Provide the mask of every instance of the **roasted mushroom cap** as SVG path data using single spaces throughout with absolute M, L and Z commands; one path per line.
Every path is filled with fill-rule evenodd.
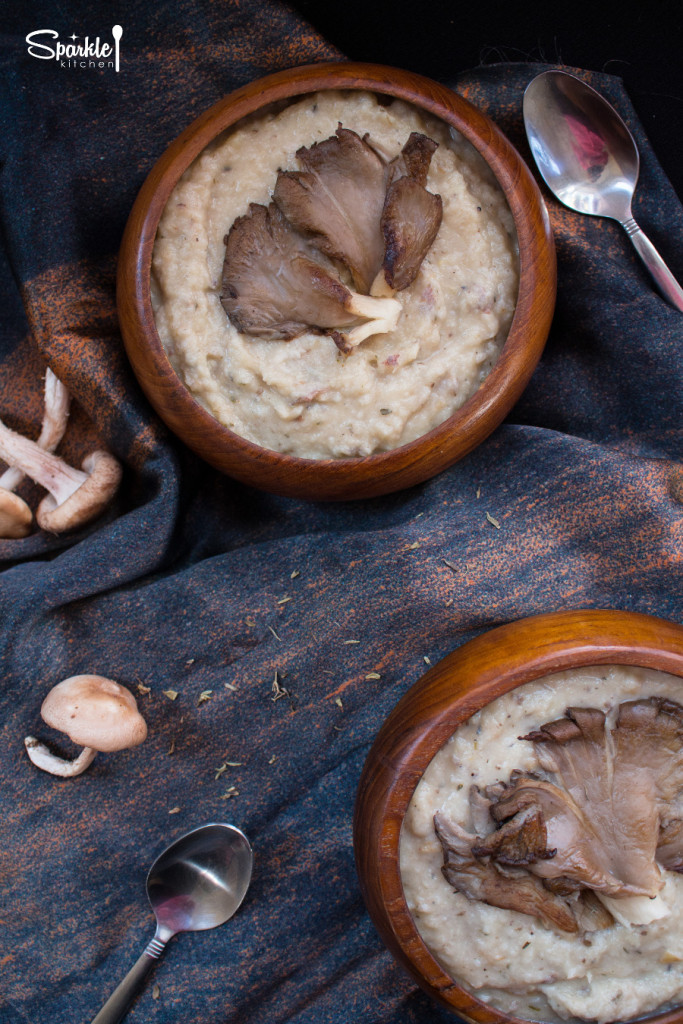
M 318 249 L 349 267 L 358 291 L 380 294 L 383 286 L 376 281 L 381 269 L 386 284 L 393 291 L 404 290 L 414 279 L 441 225 L 442 205 L 440 197 L 428 192 L 424 186 L 436 143 L 420 133 L 412 133 L 399 156 L 389 163 L 375 149 L 367 136 L 361 139 L 356 133 L 339 126 L 335 136 L 297 152 L 303 172 L 279 172 L 273 198 L 290 222 L 309 235 Z
M 109 678 L 93 675 L 78 675 L 63 680 L 49 692 L 41 707 L 41 716 L 49 726 L 65 734 L 75 743 L 85 748 L 74 761 L 67 761 L 54 755 L 33 737 L 26 737 L 25 745 L 31 761 L 45 771 L 65 777 L 80 774 L 92 761 L 97 751 L 115 751 L 139 745 L 147 736 L 147 725 L 137 709 L 135 697 L 124 687 Z
M 382 333 L 395 327 L 401 307 L 395 300 L 374 298 L 354 293 L 342 283 L 331 264 L 323 261 L 284 217 L 276 205 L 251 204 L 249 213 L 235 221 L 226 239 L 226 252 L 223 269 L 223 289 L 221 301 L 227 314 L 238 330 L 260 337 L 289 340 L 306 331 L 313 330 L 330 334 L 344 352 L 372 333 Z
M 683 871 L 683 706 L 661 697 L 621 703 L 613 728 L 609 730 L 604 712 L 594 708 L 569 708 L 564 718 L 546 724 L 523 738 L 534 742 L 540 767 L 552 778 L 514 772 L 508 784 L 501 783 L 470 793 L 470 810 L 478 835 L 472 836 L 435 821 L 435 828 L 444 848 L 446 878 L 461 891 L 466 891 L 452 870 L 454 845 L 476 863 L 467 865 L 467 876 L 476 875 L 481 895 L 475 897 L 500 906 L 487 896 L 492 867 L 507 877 L 509 871 L 535 877 L 545 891 L 582 902 L 573 906 L 580 924 L 600 918 L 582 894 L 594 892 L 614 918 L 624 923 L 646 924 L 670 912 L 657 895 L 663 884 L 660 867 Z M 523 911 L 541 916 L 538 910 Z
M 400 177 L 388 188 L 381 223 L 385 246 L 383 265 L 384 278 L 391 289 L 398 291 L 405 289 L 415 280 L 421 265 L 437 234 L 442 221 L 442 202 L 440 196 L 430 193 L 417 181 L 410 177 Z
M 442 846 L 444 857 L 443 875 L 452 887 L 472 900 L 478 900 L 499 908 L 513 910 L 539 918 L 548 926 L 567 932 L 578 932 L 577 920 L 565 902 L 545 888 L 540 880 L 524 871 L 511 869 L 505 871 L 494 862 L 474 855 L 473 849 L 479 838 L 468 833 L 455 823 L 438 813 L 434 817 L 435 830 Z
M 386 191 L 386 164 L 366 140 L 340 125 L 335 136 L 296 152 L 303 170 L 279 172 L 273 198 L 288 220 L 298 229 L 308 234 L 317 248 L 328 256 L 345 264 L 351 272 L 356 289 L 367 294 L 382 263 L 384 248 L 381 223 Z

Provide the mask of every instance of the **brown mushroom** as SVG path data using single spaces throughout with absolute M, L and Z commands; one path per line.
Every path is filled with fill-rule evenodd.
M 441 224 L 442 216 L 442 204 L 441 197 L 426 190 L 417 180 L 407 176 L 398 178 L 388 189 L 382 215 L 381 224 L 385 246 L 382 270 L 385 281 L 392 290 L 399 291 L 405 289 L 415 280 L 424 259 L 435 239 Z M 378 291 L 376 282 L 372 290 Z
M 84 460 L 81 470 L 75 469 L 53 454 L 44 450 L 36 443 L 11 430 L 0 421 L 0 457 L 11 466 L 15 466 L 49 492 L 38 507 L 36 518 L 41 528 L 56 533 L 75 528 L 97 517 L 110 502 L 119 485 L 122 473 L 120 465 L 112 455 L 103 451 L 95 451 Z
M 78 757 L 71 761 L 60 758 L 51 753 L 46 746 L 30 735 L 25 738 L 25 747 L 32 763 L 49 773 L 65 777 L 77 776 L 88 767 L 98 751 L 115 751 L 139 745 L 147 736 L 147 725 L 137 709 L 135 697 L 123 686 L 110 679 L 94 675 L 77 675 L 63 680 L 48 693 L 41 707 L 41 716 L 47 725 L 67 735 L 75 743 L 84 747 Z
M 541 880 L 521 869 L 502 868 L 493 861 L 476 857 L 472 849 L 480 838 L 467 832 L 438 811 L 434 818 L 434 827 L 442 847 L 444 857 L 443 874 L 450 885 L 471 900 L 479 900 L 490 905 L 504 909 L 513 910 L 536 917 L 549 927 L 576 934 L 578 928 L 576 918 L 564 900 L 548 891 Z
M 370 297 L 353 292 L 342 283 L 331 264 L 323 261 L 284 217 L 276 205 L 251 204 L 249 213 L 235 221 L 225 241 L 226 245 L 221 302 L 232 323 L 240 330 L 258 337 L 289 340 L 308 330 L 330 334 L 341 351 L 348 351 L 367 337 L 393 329 L 401 310 L 400 304 L 394 299 Z
M 310 235 L 315 246 L 329 257 L 345 264 L 351 272 L 356 289 L 367 294 L 382 263 L 384 244 L 380 223 L 386 194 L 386 163 L 368 143 L 356 133 L 339 125 L 335 136 L 298 150 L 296 154 L 303 171 L 280 171 L 272 197 L 285 216 L 297 229 Z
M 426 191 L 425 185 L 431 158 L 438 144 L 425 136 L 413 131 L 399 156 L 388 162 L 367 136 L 363 138 L 340 125 L 335 136 L 298 151 L 297 156 L 303 168 L 302 172 L 280 171 L 272 197 L 288 220 L 299 230 L 307 234 L 319 250 L 348 266 L 358 291 L 386 296 L 411 284 L 440 227 L 442 215 L 441 198 Z
M 27 503 L 8 489 L 0 486 L 0 538 L 11 539 L 17 539 L 25 537 L 30 533 L 33 521 L 33 514 Z

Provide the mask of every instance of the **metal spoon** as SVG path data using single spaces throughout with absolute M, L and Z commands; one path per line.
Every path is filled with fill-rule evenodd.
M 561 71 L 552 70 L 540 74 L 530 82 L 524 94 L 523 111 L 526 132 L 534 159 L 547 185 L 561 202 L 577 212 L 615 219 L 623 226 L 664 298 L 683 312 L 683 290 L 655 248 L 632 217 L 631 202 L 639 171 L 639 155 L 634 139 L 616 111 L 599 93 L 571 74 Z
M 178 932 L 206 930 L 221 925 L 233 916 L 246 894 L 251 878 L 253 859 L 252 849 L 245 835 L 235 826 L 223 824 L 209 824 L 188 833 L 177 840 L 156 859 L 147 876 L 147 893 L 157 921 L 156 933 L 138 960 L 93 1020 L 91 1024 L 116 1024 L 123 1016 L 133 996 L 152 966 L 163 952 L 168 941 Z

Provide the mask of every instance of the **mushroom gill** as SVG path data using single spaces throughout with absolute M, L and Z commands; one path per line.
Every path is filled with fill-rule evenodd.
M 347 351 L 369 335 L 391 330 L 396 324 L 401 308 L 397 300 L 359 295 L 345 286 L 336 274 L 332 265 L 317 254 L 285 218 L 275 203 L 268 205 L 250 204 L 249 213 L 237 219 L 225 239 L 226 249 L 223 270 L 221 303 L 237 330 L 262 338 L 289 340 L 308 330 L 330 334 L 341 351 Z
M 303 171 L 280 171 L 272 197 L 291 224 L 311 238 L 312 243 L 329 257 L 344 264 L 350 271 L 357 289 L 363 293 L 384 294 L 387 287 L 392 291 L 404 290 L 414 280 L 441 224 L 442 204 L 440 196 L 428 192 L 425 186 L 431 159 L 438 143 L 414 131 L 398 156 L 390 162 L 373 146 L 371 140 L 339 125 L 335 136 L 296 151 Z
M 658 894 L 663 885 L 662 869 L 683 871 L 683 706 L 666 698 L 652 697 L 620 704 L 611 729 L 605 714 L 596 708 L 569 708 L 563 718 L 545 724 L 521 739 L 533 741 L 542 776 L 514 771 L 508 783 L 500 782 L 470 792 L 470 814 L 478 834 L 471 835 L 437 815 L 435 829 L 444 850 L 444 875 L 453 886 L 470 897 L 501 906 L 488 892 L 497 893 L 498 877 L 492 871 L 535 879 L 545 893 L 570 901 L 569 908 L 582 931 L 592 922 L 615 919 L 623 924 L 646 924 L 671 912 Z M 609 912 L 596 914 L 595 896 Z M 541 917 L 538 910 L 523 910 Z
M 473 849 L 479 838 L 467 832 L 454 822 L 437 812 L 434 818 L 434 827 L 442 847 L 444 857 L 443 874 L 448 883 L 456 890 L 471 900 L 477 900 L 502 909 L 514 910 L 538 918 L 549 927 L 562 931 L 576 933 L 578 929 L 577 921 L 566 902 L 546 889 L 541 880 L 523 870 L 511 868 L 504 869 L 493 861 L 475 856 Z
M 298 229 L 308 234 L 316 247 L 328 256 L 345 264 L 350 269 L 356 289 L 367 294 L 382 264 L 384 249 L 381 221 L 386 192 L 386 164 L 377 152 L 358 134 L 339 125 L 334 136 L 298 150 L 296 155 L 302 167 L 302 171 L 280 171 L 272 197 L 287 219 Z
M 442 218 L 442 202 L 440 196 L 429 192 L 417 181 L 411 177 L 404 176 L 393 182 L 387 191 L 381 223 L 385 246 L 382 268 L 385 281 L 393 291 L 403 290 L 414 281 L 426 255 L 432 245 L 440 227 Z

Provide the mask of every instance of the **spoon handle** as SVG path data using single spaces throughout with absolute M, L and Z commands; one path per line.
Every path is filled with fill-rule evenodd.
M 663 297 L 677 309 L 683 313 L 683 289 L 677 281 L 652 243 L 632 217 L 625 221 L 621 222 L 639 255 L 652 276 Z
M 117 1024 L 122 1018 L 135 994 L 153 965 L 163 952 L 166 944 L 156 937 L 150 942 L 142 954 L 93 1020 L 91 1024 Z

